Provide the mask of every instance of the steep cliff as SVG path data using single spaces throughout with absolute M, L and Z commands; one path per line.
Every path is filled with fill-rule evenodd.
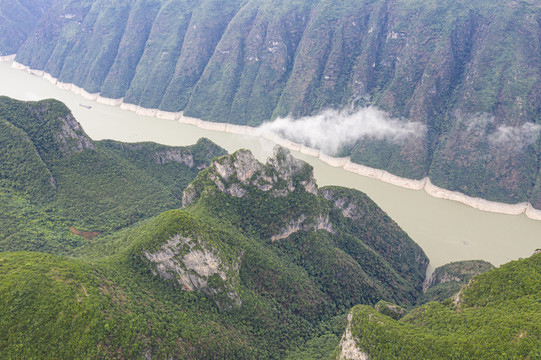
M 0 38 L 5 43 L 13 31 L 26 41 L 17 49 L 16 61 L 35 69 L 43 70 L 62 82 L 73 83 L 89 92 L 148 108 L 156 108 L 217 122 L 258 125 L 267 120 L 289 115 L 294 118 L 316 114 L 327 108 L 352 111 L 371 105 L 382 110 L 395 126 L 419 125 L 415 135 L 401 138 L 374 136 L 370 132 L 341 148 L 342 155 L 350 155 L 352 161 L 387 170 L 396 175 L 417 179 L 429 176 L 435 185 L 469 195 L 509 203 L 528 201 L 541 209 L 541 181 L 539 175 L 539 147 L 541 96 L 540 8 L 535 1 L 486 1 L 430 2 L 414 0 L 341 1 L 225 1 L 207 0 L 199 2 L 172 0 L 79 1 L 59 0 L 55 7 L 45 8 L 35 30 L 11 26 Z M 0 52 L 13 52 L 13 48 L 0 42 Z M 15 0 L 8 0 L 2 4 L 20 4 Z
M 541 355 L 541 332 L 539 327 L 541 310 L 540 296 L 541 262 L 541 253 L 526 259 L 514 261 L 475 277 L 454 296 L 442 302 L 431 302 L 411 310 L 407 315 L 400 317 L 393 317 L 381 309 L 364 306 L 355 306 L 350 313 L 347 329 L 336 358 L 345 359 L 362 359 L 348 354 L 364 354 L 364 359 L 491 359 L 504 357 L 515 359 L 535 359 Z
M 426 279 L 423 288 L 423 295 L 416 300 L 418 305 L 431 301 L 442 301 L 447 299 L 455 294 L 475 276 L 486 272 L 493 269 L 493 265 L 485 261 L 479 260 L 472 260 L 468 261 L 462 261 L 450 263 L 437 268 L 429 279 Z
M 215 156 L 222 155 L 226 151 L 206 139 L 200 139 L 196 145 L 185 147 L 172 147 L 149 143 L 128 144 L 111 141 L 94 141 L 90 139 L 65 105 L 55 100 L 45 100 L 37 102 L 23 102 L 0 96 L 0 203 L 0 219 L 4 225 L 0 229 L 0 250 L 26 250 L 65 253 L 89 240 L 72 235 L 68 229 L 75 234 L 89 233 L 87 237 L 92 237 L 101 232 L 117 230 L 169 209 L 181 206 L 182 191 Z

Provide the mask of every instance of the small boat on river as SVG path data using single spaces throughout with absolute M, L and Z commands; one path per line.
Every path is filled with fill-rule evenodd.
M 89 105 L 83 104 L 80 103 L 79 105 L 85 108 L 89 109 L 93 108 Z

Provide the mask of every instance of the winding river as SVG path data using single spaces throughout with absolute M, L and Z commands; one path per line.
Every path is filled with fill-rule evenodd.
M 424 249 L 431 261 L 432 266 L 436 267 L 452 261 L 472 259 L 483 259 L 497 266 L 506 262 L 531 255 L 536 248 L 541 248 L 541 221 L 529 219 L 524 214 L 510 215 L 481 211 L 457 202 L 436 198 L 421 190 L 406 189 L 383 181 L 350 172 L 341 167 L 334 167 L 309 154 L 292 151 L 295 156 L 310 163 L 313 167 L 319 185 L 337 185 L 355 188 L 365 192 L 381 207 Z M 262 161 L 271 154 L 274 144 L 271 140 L 256 136 L 234 134 L 206 129 L 174 120 L 161 119 L 123 110 L 118 106 L 106 105 L 59 88 L 42 77 L 12 68 L 10 61 L 0 62 L 0 94 L 22 100 L 38 100 L 53 97 L 67 104 L 90 137 L 96 140 L 111 139 L 128 142 L 151 141 L 169 145 L 187 145 L 195 143 L 199 137 L 207 137 L 231 152 L 241 148 L 248 148 Z

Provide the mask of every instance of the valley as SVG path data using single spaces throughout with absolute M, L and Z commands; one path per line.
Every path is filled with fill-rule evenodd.
M 0 0 L 0 359 L 95 359 L 428 360 L 541 360 L 541 8 L 538 0 L 342 0 Z
M 409 190 L 367 177 L 357 175 L 340 168 L 333 167 L 312 156 L 293 151 L 295 156 L 313 165 L 315 175 L 321 185 L 339 185 L 358 189 L 366 193 L 394 219 L 427 253 L 434 268 L 456 260 L 482 259 L 498 265 L 520 257 L 528 257 L 539 245 L 538 235 L 541 231 L 541 222 L 529 219 L 523 215 L 507 215 L 480 211 L 458 203 L 432 197 L 421 190 Z M 141 115 L 86 99 L 69 91 L 61 90 L 43 78 L 12 68 L 9 62 L 0 62 L 0 76 L 5 80 L 0 87 L 0 94 L 24 100 L 34 100 L 54 97 L 66 103 L 90 137 L 96 140 L 105 139 L 134 142 L 141 141 L 153 141 L 168 145 L 180 146 L 193 144 L 201 137 L 207 137 L 231 152 L 244 148 L 250 149 L 260 161 L 264 161 L 272 152 L 273 142 L 264 138 L 213 131 L 175 121 Z M 80 103 L 92 104 L 92 109 L 81 108 Z

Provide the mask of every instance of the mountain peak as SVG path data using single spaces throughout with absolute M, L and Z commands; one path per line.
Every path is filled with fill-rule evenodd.
M 266 164 L 261 164 L 249 150 L 242 149 L 230 155 L 225 155 L 214 160 L 207 170 L 202 172 L 193 183 L 188 186 L 183 194 L 183 206 L 187 206 L 200 196 L 206 185 L 214 185 L 218 191 L 237 197 L 245 197 L 249 187 L 253 188 L 257 191 L 268 192 L 275 197 L 284 197 L 298 188 L 315 195 L 319 194 L 313 173 L 313 168 L 305 162 L 294 158 L 288 150 L 276 145 L 273 157 L 269 158 Z

